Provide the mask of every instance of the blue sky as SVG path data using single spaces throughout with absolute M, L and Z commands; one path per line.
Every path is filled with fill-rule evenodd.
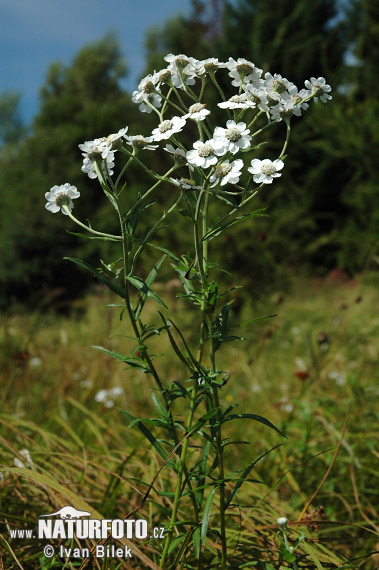
M 123 54 L 129 67 L 129 75 L 125 85 L 130 90 L 134 89 L 144 65 L 144 48 L 145 32 L 150 26 L 162 24 L 168 18 L 176 15 L 190 13 L 192 0 L 27 0 L 0 0 L 0 92 L 11 90 L 22 93 L 20 108 L 23 120 L 29 122 L 38 109 L 39 89 L 44 82 L 49 65 L 52 61 L 59 60 L 68 65 L 79 50 L 88 43 L 98 40 L 112 29 L 119 38 Z

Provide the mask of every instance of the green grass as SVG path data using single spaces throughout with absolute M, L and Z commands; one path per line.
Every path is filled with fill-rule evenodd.
M 227 519 L 232 568 L 252 567 L 262 570 L 292 567 L 279 559 L 278 516 L 288 517 L 290 542 L 303 531 L 308 541 L 298 549 L 298 568 L 362 568 L 376 570 L 379 566 L 379 547 L 376 485 L 378 365 L 379 295 L 375 287 L 363 281 L 310 281 L 299 282 L 292 293 L 283 299 L 280 290 L 262 305 L 233 316 L 231 326 L 247 340 L 226 344 L 220 352 L 219 367 L 232 373 L 220 396 L 224 405 L 238 404 L 237 412 L 263 415 L 285 433 L 286 439 L 259 423 L 245 419 L 225 424 L 223 437 L 248 443 L 225 447 L 226 471 L 243 470 L 251 461 L 279 444 L 257 464 L 235 497 Z M 151 378 L 136 371 L 124 370 L 123 365 L 91 347 L 96 344 L 125 353 L 131 347 L 127 322 L 120 321 L 117 309 L 103 307 L 115 300 L 102 290 L 77 305 L 69 318 L 41 310 L 3 317 L 0 344 L 1 363 L 0 468 L 4 469 L 0 484 L 0 569 L 74 568 L 79 566 L 56 559 L 43 559 L 43 541 L 10 539 L 9 528 L 34 528 L 38 517 L 69 503 L 107 518 L 119 518 L 136 508 L 163 461 L 135 429 L 129 429 L 123 409 L 140 418 L 154 415 Z M 171 497 L 166 494 L 175 490 L 175 479 L 167 467 L 160 472 L 149 497 L 136 516 L 148 519 L 151 526 L 164 526 L 169 520 Z M 151 347 L 166 385 L 182 377 L 182 368 L 168 356 L 169 342 L 163 333 Z M 162 545 L 157 539 L 132 545 L 136 555 L 125 567 L 154 568 Z M 176 299 L 160 290 L 174 310 L 173 319 L 181 324 L 190 339 L 196 324 L 185 303 Z M 99 390 L 117 386 L 124 389 L 112 408 L 94 400 Z M 14 460 L 23 448 L 29 451 L 34 468 L 15 469 Z M 278 315 L 243 328 L 237 325 L 255 316 Z M 190 504 L 184 500 L 180 508 L 180 518 L 186 518 Z M 209 553 L 218 550 L 217 538 L 208 538 Z M 211 511 L 210 524 L 217 526 L 216 512 Z M 103 568 L 124 567 L 110 560 Z M 314 495 L 300 524 L 299 517 Z M 179 403 L 175 409 L 179 417 L 184 412 Z M 215 568 L 204 559 L 204 568 Z

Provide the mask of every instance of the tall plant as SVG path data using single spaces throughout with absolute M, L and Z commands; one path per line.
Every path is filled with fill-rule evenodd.
M 94 275 L 122 299 L 122 303 L 114 304 L 129 318 L 134 346 L 130 354 L 124 354 L 101 347 L 97 348 L 132 368 L 150 376 L 160 396 L 153 395 L 158 418 L 135 418 L 129 410 L 124 412 L 134 426 L 138 428 L 161 457 L 164 467 L 172 469 L 176 482 L 171 514 L 159 555 L 159 566 L 166 569 L 179 567 L 185 557 L 190 568 L 228 567 L 230 544 L 227 533 L 227 516 L 239 489 L 260 458 L 256 458 L 246 467 L 231 474 L 226 473 L 224 461 L 227 427 L 230 421 L 249 418 L 281 433 L 269 420 L 255 413 L 237 414 L 234 405 L 222 406 L 219 396 L 231 376 L 217 365 L 218 352 L 226 342 L 241 339 L 230 332 L 228 321 L 232 302 L 229 295 L 233 289 L 223 290 L 221 268 L 212 263 L 211 242 L 236 224 L 262 214 L 261 210 L 250 210 L 253 199 L 263 187 L 282 175 L 290 133 L 291 118 L 307 109 L 309 100 L 328 101 L 330 88 L 323 78 L 311 78 L 301 90 L 280 75 L 265 74 L 251 62 L 241 59 L 221 63 L 215 57 L 200 61 L 191 57 L 168 54 L 166 58 L 167 68 L 144 77 L 132 98 L 142 112 L 155 113 L 159 123 L 149 137 L 128 134 L 128 126 L 117 133 L 79 145 L 84 157 L 82 170 L 98 182 L 114 209 L 119 221 L 120 233 L 116 235 L 101 232 L 78 220 L 72 213 L 74 199 L 80 197 L 77 188 L 68 184 L 53 187 L 46 195 L 46 208 L 53 212 L 61 211 L 87 232 L 78 236 L 115 242 L 120 248 L 119 258 L 108 263 L 102 261 L 100 270 L 79 259 L 67 258 Z M 181 297 L 192 303 L 199 315 L 197 346 L 190 342 L 180 325 L 168 314 L 166 305 L 154 289 L 154 282 L 166 258 L 180 278 L 183 289 Z M 154 242 L 155 233 L 164 229 L 177 210 L 181 213 L 193 237 L 192 251 L 180 255 Z M 167 333 L 174 357 L 184 368 L 187 374 L 179 381 L 165 382 L 149 346 L 149 338 Z M 253 152 L 264 143 L 262 135 L 269 129 L 281 130 L 283 145 L 279 156 L 258 160 Z M 133 195 L 133 189 L 127 187 L 128 169 L 134 162 L 151 178 L 152 184 L 144 193 Z M 149 152 L 155 151 L 161 143 L 172 158 L 172 166 L 164 173 L 153 171 L 149 166 Z M 209 89 L 218 91 L 220 99 L 218 106 L 226 112 L 224 126 L 213 126 L 211 110 L 207 108 Z M 147 247 L 162 254 L 144 279 L 138 274 L 138 258 Z M 217 80 L 217 74 L 227 71 L 236 94 L 227 101 Z M 155 196 L 170 185 L 175 191 L 170 205 L 163 212 Z M 144 310 L 148 297 L 156 302 L 158 323 L 148 324 Z M 157 211 L 156 223 L 144 228 L 144 211 L 154 205 Z M 117 178 L 113 172 L 117 154 L 125 159 Z M 187 414 L 185 420 L 178 419 L 178 400 L 183 400 Z M 130 194 L 129 209 L 123 210 L 120 198 L 123 193 Z M 222 215 L 215 215 L 212 203 L 220 200 L 224 208 Z M 219 543 L 219 549 L 207 550 L 209 536 Z M 158 428 L 166 433 L 164 438 L 158 438 L 153 432 Z M 192 509 L 181 510 L 188 498 Z M 194 440 L 197 448 L 189 447 Z

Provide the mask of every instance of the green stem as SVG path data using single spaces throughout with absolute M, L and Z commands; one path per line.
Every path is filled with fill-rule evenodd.
M 182 493 L 182 480 L 186 467 L 185 465 L 187 452 L 189 441 L 189 437 L 186 437 L 182 445 L 181 453 L 179 462 L 178 477 L 172 512 L 170 521 L 170 525 L 167 532 L 166 539 L 159 567 L 165 569 L 167 568 L 166 561 L 168 553 L 172 540 L 180 501 Z M 193 381 L 190 410 L 186 428 L 187 428 L 186 433 L 188 434 L 192 427 L 197 398 L 198 382 L 197 376 Z
M 101 237 L 110 238 L 114 240 L 120 241 L 124 240 L 122 236 L 117 236 L 97 231 L 79 221 L 75 216 L 73 216 L 69 209 L 67 205 L 63 205 L 63 208 L 68 216 L 78 225 L 81 227 L 94 234 Z

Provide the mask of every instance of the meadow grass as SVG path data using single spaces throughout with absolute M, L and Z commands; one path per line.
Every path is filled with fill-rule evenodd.
M 221 393 L 224 405 L 239 403 L 236 413 L 254 413 L 266 417 L 286 435 L 287 440 L 261 424 L 244 419 L 224 426 L 225 437 L 242 443 L 225 447 L 225 462 L 228 472 L 242 470 L 257 457 L 262 456 L 239 490 L 228 513 L 228 541 L 233 553 L 230 568 L 254 567 L 263 570 L 293 567 L 280 558 L 277 517 L 289 519 L 289 538 L 294 541 L 302 531 L 307 539 L 299 548 L 298 568 L 362 568 L 376 570 L 379 566 L 379 548 L 375 462 L 377 458 L 378 332 L 379 291 L 363 279 L 344 283 L 328 280 L 301 280 L 287 298 L 279 291 L 263 302 L 234 315 L 230 326 L 247 340 L 226 344 L 220 354 L 220 368 L 231 373 Z M 154 416 L 153 389 L 150 377 L 130 369 L 90 346 L 98 345 L 128 353 L 128 324 L 120 319 L 116 308 L 103 308 L 114 301 L 109 292 L 100 290 L 75 305 L 68 316 L 46 311 L 25 312 L 6 316 L 3 320 L 0 341 L 1 358 L 0 475 L 0 568 L 75 568 L 81 565 L 43 557 L 43 541 L 10 539 L 9 528 L 35 528 L 38 515 L 54 511 L 67 503 L 107 518 L 122 518 L 139 505 L 163 461 L 153 449 L 149 449 L 139 430 L 127 429 L 129 422 L 122 409 L 138 417 Z M 169 469 L 161 470 L 149 495 L 136 516 L 148 519 L 151 526 L 164 526 L 169 519 L 175 482 Z M 132 544 L 134 559 L 125 566 L 114 560 L 95 563 L 97 568 L 157 568 L 161 544 L 155 539 Z M 168 339 L 163 332 L 150 346 L 167 385 L 184 374 L 180 367 L 164 355 L 168 352 Z M 197 324 L 184 301 L 175 299 L 162 285 L 162 294 L 189 337 Z M 94 399 L 100 389 L 123 388 L 112 408 Z M 237 325 L 252 317 L 275 315 L 245 328 Z M 209 553 L 219 548 L 216 537 L 207 541 Z M 183 500 L 179 506 L 182 520 L 191 503 Z M 191 568 L 191 561 L 179 562 L 177 568 Z M 19 452 L 28 449 L 33 465 Z M 24 462 L 24 468 L 15 466 L 14 459 Z M 180 419 L 180 402 L 174 409 Z

